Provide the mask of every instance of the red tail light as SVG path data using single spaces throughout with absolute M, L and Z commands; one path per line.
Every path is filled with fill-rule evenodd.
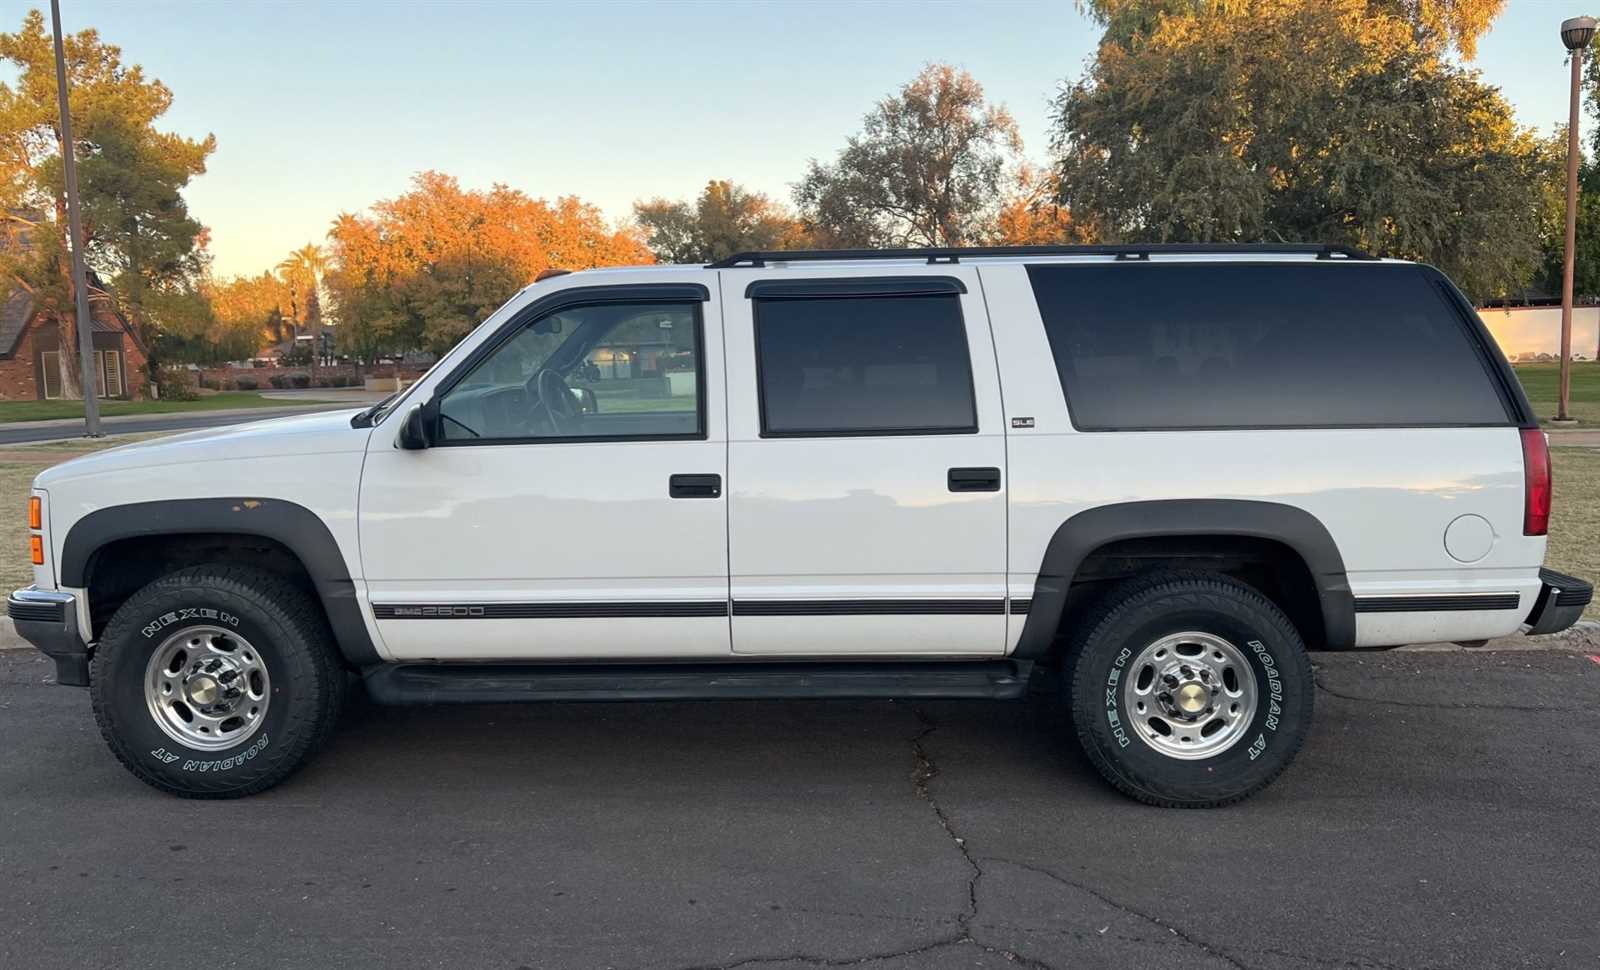
M 1520 431 L 1524 462 L 1525 484 L 1525 501 L 1524 534 L 1528 536 L 1542 536 L 1547 534 L 1551 508 L 1552 490 L 1552 478 L 1550 456 L 1545 432 L 1537 428 L 1525 428 Z

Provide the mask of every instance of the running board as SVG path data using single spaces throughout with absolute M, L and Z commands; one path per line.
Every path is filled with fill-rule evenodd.
M 384 704 L 505 703 L 537 701 L 641 701 L 730 699 L 837 698 L 940 698 L 1015 699 L 1024 696 L 1033 666 L 1032 661 L 990 660 L 980 661 L 862 662 L 769 662 L 634 664 L 390 664 L 370 669 L 363 678 L 372 700 Z

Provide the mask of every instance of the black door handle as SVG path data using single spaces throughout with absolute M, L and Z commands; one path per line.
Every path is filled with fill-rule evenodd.
M 674 474 L 669 477 L 669 496 L 675 498 L 719 498 L 722 492 L 721 477 L 717 474 Z
M 955 492 L 999 491 L 1001 486 L 1001 473 L 997 467 L 964 467 L 949 469 L 947 481 L 949 491 Z

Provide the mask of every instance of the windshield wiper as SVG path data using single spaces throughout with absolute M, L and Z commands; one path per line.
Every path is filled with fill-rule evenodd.
M 396 394 L 391 394 L 353 416 L 350 422 L 351 428 L 364 428 L 371 427 L 378 417 L 396 396 Z

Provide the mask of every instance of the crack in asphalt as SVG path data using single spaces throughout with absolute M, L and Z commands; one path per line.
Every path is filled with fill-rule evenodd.
M 787 963 L 797 963 L 825 967 L 843 967 L 858 966 L 893 959 L 916 956 L 967 941 L 959 937 L 952 937 L 900 950 L 869 954 L 857 957 L 830 958 L 801 953 L 784 955 L 749 957 L 726 963 L 692 965 L 680 970 L 738 970 L 738 968 Z
M 1153 924 L 1167 931 L 1182 941 L 1203 951 L 1239 970 L 1255 970 L 1221 948 L 1192 936 L 1182 929 L 1156 916 L 1141 911 L 1111 897 L 1089 885 L 1070 879 L 1043 866 L 995 857 L 989 861 L 1034 872 L 1088 895 L 1118 911 Z
M 942 772 L 924 742 L 938 730 L 939 724 L 920 708 L 912 709 L 921 729 L 909 739 L 913 757 L 912 786 L 915 796 L 928 805 L 943 833 L 955 847 L 970 870 L 966 885 L 966 906 L 956 917 L 958 933 L 906 948 L 835 958 L 802 952 L 745 957 L 726 962 L 691 965 L 680 970 L 723 970 L 789 964 L 823 967 L 853 967 L 913 957 L 956 946 L 971 946 L 1031 970 L 1057 970 L 1051 964 L 1004 946 L 985 942 L 973 932 L 980 913 L 979 886 L 985 874 L 984 861 L 1034 872 L 1086 895 L 1117 911 L 1160 928 L 1175 939 L 1175 945 L 1194 948 L 1236 970 L 1261 970 L 1242 961 L 1235 953 L 1194 936 L 1182 928 L 1122 902 L 1089 885 L 1067 877 L 1044 866 L 998 857 L 981 857 L 974 853 L 933 791 L 932 783 Z M 1404 969 L 1368 959 L 1338 962 L 1282 951 L 1241 948 L 1267 956 L 1288 957 L 1327 966 L 1377 967 L 1389 970 Z M 1168 941 L 1115 934 L 1116 940 L 1160 945 Z M 1094 939 L 1087 933 L 1064 931 L 1081 940 Z M 1319 682 L 1317 686 L 1337 696 L 1346 696 L 1328 689 Z M 1031 932 L 1052 932 L 1038 928 L 1020 927 Z M 1349 697 L 1359 701 L 1372 699 Z
M 956 832 L 949 817 L 930 789 L 930 784 L 939 774 L 939 769 L 929 755 L 923 743 L 937 728 L 937 724 L 920 709 L 915 709 L 914 713 L 923 729 L 910 741 L 914 757 L 913 786 L 916 796 L 929 805 L 940 826 L 955 846 L 972 872 L 967 884 L 967 911 L 957 915 L 957 921 L 964 934 L 970 938 L 969 926 L 978 913 L 978 885 L 983 875 L 983 870 L 966 845 L 965 839 Z
M 1442 710 L 1494 710 L 1531 713 L 1574 713 L 1591 709 L 1579 706 L 1567 707 L 1477 703 L 1452 703 L 1417 701 L 1401 701 L 1357 695 L 1327 687 L 1320 675 L 1313 673 L 1313 681 L 1317 689 L 1332 696 L 1351 701 L 1407 708 Z
M 827 957 L 804 953 L 745 957 L 730 962 L 692 965 L 679 970 L 726 970 L 788 963 L 822 967 L 852 967 L 890 960 L 917 956 L 953 946 L 972 946 L 1031 970 L 1057 970 L 1051 965 L 1007 948 L 985 943 L 973 937 L 970 926 L 978 913 L 977 887 L 984 871 L 966 845 L 965 839 L 956 832 L 949 817 L 930 789 L 930 782 L 941 773 L 922 742 L 938 728 L 937 723 L 918 707 L 912 711 L 922 729 L 909 740 L 913 756 L 912 785 L 914 794 L 929 806 L 945 835 L 954 844 L 971 871 L 967 884 L 967 903 L 963 912 L 956 914 L 959 933 L 909 948 L 845 957 Z
M 965 912 L 956 915 L 961 932 L 957 943 L 974 945 L 988 953 L 1001 956 L 1010 961 L 1035 970 L 1053 970 L 1050 965 L 1007 948 L 986 943 L 976 938 L 970 927 L 979 913 L 978 888 L 985 871 L 967 845 L 966 839 L 957 832 L 951 819 L 931 789 L 931 783 L 941 772 L 923 742 L 938 729 L 938 723 L 918 707 L 912 711 L 923 728 L 910 740 L 914 761 L 912 780 L 914 793 L 928 805 L 943 831 L 959 852 L 971 871 L 967 884 L 967 906 Z

